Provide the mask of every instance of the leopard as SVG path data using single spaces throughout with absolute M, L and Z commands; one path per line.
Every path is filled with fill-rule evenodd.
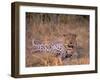
M 41 52 L 44 53 L 42 52 L 46 53 L 44 52 L 48 53 L 46 52 L 52 53 L 56 55 L 56 57 L 59 57 L 63 60 L 67 58 L 77 58 L 78 55 L 77 50 L 77 35 L 74 33 L 66 33 L 68 34 L 64 34 L 60 37 L 64 40 L 62 42 L 54 40 L 56 41 L 54 42 L 55 41 L 51 41 L 49 44 L 45 43 L 40 43 L 36 44 L 33 40 L 33 51 L 34 49 L 36 53 L 37 50 L 37 52 Z
M 64 45 L 66 53 L 65 54 L 64 58 L 75 59 L 73 58 L 78 58 L 77 45 L 78 47 L 77 40 L 77 34 L 73 33 L 66 33 L 68 34 L 63 34 L 64 40 Z

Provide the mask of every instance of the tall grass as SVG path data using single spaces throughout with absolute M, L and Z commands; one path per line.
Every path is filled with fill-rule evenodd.
M 89 64 L 89 16 L 79 15 L 75 15 L 59 14 L 44 14 L 40 13 L 42 14 L 36 13 L 26 13 L 26 66 L 46 66 L 63 65 L 67 65 L 74 64 L 72 65 L 79 64 Z M 77 42 L 78 46 L 79 50 L 78 48 L 79 55 L 82 56 L 77 59 L 67 60 L 67 59 L 63 61 L 57 57 L 54 57 L 56 56 L 49 54 L 51 53 L 32 53 L 32 39 L 35 39 L 43 41 L 45 43 L 49 41 L 51 41 L 62 40 L 64 43 L 62 35 L 68 33 L 73 33 L 77 35 Z M 80 50 L 81 49 L 83 50 Z
M 63 63 L 60 58 L 56 57 L 52 54 L 48 53 L 43 53 L 39 54 L 35 53 L 34 54 L 30 54 L 32 55 L 28 57 L 27 55 L 28 59 L 27 57 L 26 64 L 26 66 L 30 67 L 31 66 L 56 66 L 64 64 Z

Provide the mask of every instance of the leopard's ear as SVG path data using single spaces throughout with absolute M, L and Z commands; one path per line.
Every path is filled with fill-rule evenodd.
M 72 36 L 75 38 L 77 38 L 77 34 L 75 33 L 71 33 L 71 37 Z
M 64 38 L 66 35 L 67 34 L 63 34 Z
M 68 36 L 68 33 L 62 35 L 65 37 Z
M 74 34 L 75 38 L 77 38 L 77 34 Z

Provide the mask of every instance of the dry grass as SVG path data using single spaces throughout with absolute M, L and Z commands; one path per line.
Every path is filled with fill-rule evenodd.
M 53 54 L 47 53 L 36 54 L 38 53 L 30 55 L 29 56 L 26 60 L 26 62 L 27 66 L 26 64 L 27 67 L 32 66 L 55 66 L 62 65 L 63 64 L 60 58 L 55 57 Z
M 30 67 L 35 66 L 33 67 L 39 66 L 37 67 L 42 66 L 54 66 L 67 65 L 78 65 L 85 64 L 89 64 L 89 58 L 88 57 L 84 57 L 77 59 L 65 59 L 63 62 L 60 58 L 53 56 L 55 55 L 53 55 L 49 53 L 44 53 L 38 54 L 34 53 L 36 54 L 29 55 L 26 60 L 26 64 L 28 64 L 25 66 Z
M 29 67 L 34 66 L 32 67 L 37 66 L 47 66 L 64 65 L 68 65 L 85 64 L 89 64 L 89 17 L 87 16 L 83 17 L 85 16 L 68 15 L 58 15 L 58 18 L 55 18 L 56 14 L 48 14 L 50 15 L 45 14 L 45 15 L 50 17 L 50 19 L 52 20 L 48 21 L 49 20 L 46 16 L 44 19 L 44 23 L 42 17 L 40 16 L 44 14 L 31 13 L 27 13 L 26 16 L 26 24 L 27 22 L 26 27 L 26 66 Z M 49 41 L 53 41 L 58 40 L 58 39 L 63 40 L 62 36 L 63 34 L 67 34 L 68 33 L 73 33 L 77 35 L 77 43 L 80 49 L 81 48 L 84 50 L 79 50 L 79 54 L 81 57 L 77 59 L 75 59 L 60 61 L 62 60 L 58 58 L 51 54 L 47 53 L 31 53 L 32 51 L 31 46 L 32 48 L 32 43 L 31 43 L 33 38 L 36 39 L 44 41 L 46 43 L 47 38 Z
M 63 64 L 66 65 L 78 65 L 85 64 L 89 64 L 89 58 L 87 57 L 81 57 L 83 58 L 73 59 L 68 59 L 70 60 L 67 59 L 63 61 Z

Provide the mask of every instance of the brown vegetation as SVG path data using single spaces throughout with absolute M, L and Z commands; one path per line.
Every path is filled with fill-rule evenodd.
M 38 66 L 51 66 L 64 65 L 68 65 L 85 64 L 89 64 L 89 16 L 79 15 L 56 14 L 44 14 L 40 13 L 42 14 L 36 13 L 26 13 L 26 65 L 27 67 Z M 46 43 L 48 42 L 46 41 L 53 41 L 58 40 L 58 39 L 63 41 L 64 43 L 63 38 L 63 34 L 67 34 L 68 33 L 72 33 L 77 35 L 77 40 L 78 48 L 79 58 L 75 59 L 66 59 L 63 61 L 59 58 L 54 56 L 53 54 L 49 53 L 31 53 L 32 51 L 32 42 L 31 44 L 33 37 L 34 39 L 43 40 L 45 44 Z
M 52 54 L 48 53 L 43 53 L 39 54 L 35 53 L 34 54 L 30 54 L 32 55 L 28 57 L 26 61 L 26 66 L 56 66 L 64 64 L 63 63 L 60 58 L 56 57 Z

